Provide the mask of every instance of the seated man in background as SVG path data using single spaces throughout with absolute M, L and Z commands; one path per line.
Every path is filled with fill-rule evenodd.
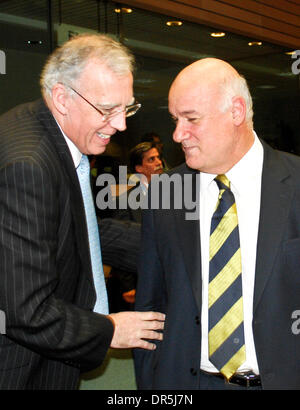
M 135 189 L 135 197 L 146 197 L 148 186 L 151 180 L 152 175 L 159 174 L 163 172 L 162 162 L 160 158 L 160 154 L 154 142 L 142 142 L 131 149 L 129 155 L 130 167 L 130 171 L 135 174 L 137 183 L 136 186 L 130 186 L 128 190 L 119 197 L 117 199 L 116 211 L 113 214 L 113 218 L 120 220 L 137 222 L 140 227 L 142 211 L 140 207 L 133 209 L 128 202 L 128 197 Z M 113 268 L 110 273 L 110 277 L 108 283 L 108 293 L 112 311 L 132 309 L 135 301 L 137 274 L 137 267 L 135 266 L 134 272 L 132 269 L 126 270 Z M 127 209 L 119 209 L 119 203 L 122 202 L 124 197 L 127 204 Z M 140 242 L 140 230 L 137 237 Z M 133 175 L 129 178 L 133 181 Z

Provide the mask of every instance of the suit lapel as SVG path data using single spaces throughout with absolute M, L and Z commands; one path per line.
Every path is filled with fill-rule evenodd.
M 84 207 L 80 186 L 72 157 L 66 142 L 53 116 L 42 100 L 40 101 L 37 113 L 37 117 L 46 130 L 46 134 L 50 141 L 54 146 L 60 158 L 60 161 L 62 165 L 62 170 L 69 182 L 70 190 L 70 197 L 71 211 L 73 218 L 77 248 L 82 262 L 82 268 L 87 274 L 90 281 L 93 285 L 93 280 L 90 259 L 85 256 L 89 254 L 89 245 Z
M 185 265 L 191 284 L 194 296 L 199 312 L 201 311 L 201 305 L 202 301 L 201 292 L 201 259 L 200 236 L 199 215 L 197 212 L 197 220 L 195 210 L 192 211 L 186 207 L 186 203 L 184 197 L 184 188 L 182 191 L 182 201 L 183 205 L 181 209 L 174 209 L 176 227 L 180 241 L 180 245 L 182 250 Z M 188 178 L 192 178 L 192 199 L 199 205 L 199 200 L 198 196 L 199 190 L 199 186 L 197 187 L 199 180 L 197 176 L 199 173 L 186 167 L 185 166 L 184 172 L 181 176 L 183 180 L 183 189 L 184 187 L 184 175 L 188 175 Z M 191 211 L 194 216 L 193 219 L 188 219 L 187 215 L 191 216 Z M 186 184 L 190 183 L 189 179 Z
M 289 174 L 278 154 L 279 153 L 263 143 L 264 149 L 264 161 L 262 177 L 261 196 L 261 206 L 257 248 L 256 270 L 255 275 L 254 302 L 254 312 L 258 304 L 264 289 L 270 276 L 275 262 L 275 258 L 281 241 L 285 223 L 288 216 L 293 193 L 293 189 L 289 182 Z

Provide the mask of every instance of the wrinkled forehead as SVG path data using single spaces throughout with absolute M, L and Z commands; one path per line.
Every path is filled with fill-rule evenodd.
M 99 64 L 92 63 L 87 66 L 85 70 L 82 74 L 78 82 L 78 88 L 87 96 L 92 99 L 93 103 L 98 106 L 105 109 L 110 109 L 116 106 L 126 106 L 130 105 L 134 102 L 133 91 L 133 76 L 131 72 L 121 75 L 117 74 L 106 66 Z
M 169 110 L 171 114 L 176 115 L 191 112 L 197 112 L 201 106 L 201 110 L 207 110 L 214 106 L 221 97 L 221 89 L 217 83 L 209 82 L 211 83 L 206 82 L 203 78 L 200 78 L 193 82 L 189 81 L 175 81 L 172 85 L 169 92 Z

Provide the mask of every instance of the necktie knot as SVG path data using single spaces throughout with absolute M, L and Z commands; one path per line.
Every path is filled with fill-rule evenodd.
M 226 175 L 223 174 L 216 176 L 215 180 L 218 186 L 219 190 L 219 200 L 221 200 L 225 191 L 227 191 L 227 196 L 232 196 L 232 194 L 230 188 L 230 182 Z
M 90 168 L 90 166 L 89 161 L 87 156 L 83 154 L 81 158 L 80 164 L 79 165 L 77 169 L 77 173 L 78 173 L 82 176 L 89 176 Z
M 226 175 L 225 174 L 221 174 L 216 177 L 215 180 L 219 188 L 219 190 L 230 189 L 230 182 Z

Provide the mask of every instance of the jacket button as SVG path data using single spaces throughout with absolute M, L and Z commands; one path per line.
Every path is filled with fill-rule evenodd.
M 191 368 L 190 371 L 193 376 L 196 376 L 197 375 L 197 371 L 193 368 Z
M 200 323 L 200 321 L 199 316 L 196 316 L 195 319 L 196 324 L 199 325 Z

